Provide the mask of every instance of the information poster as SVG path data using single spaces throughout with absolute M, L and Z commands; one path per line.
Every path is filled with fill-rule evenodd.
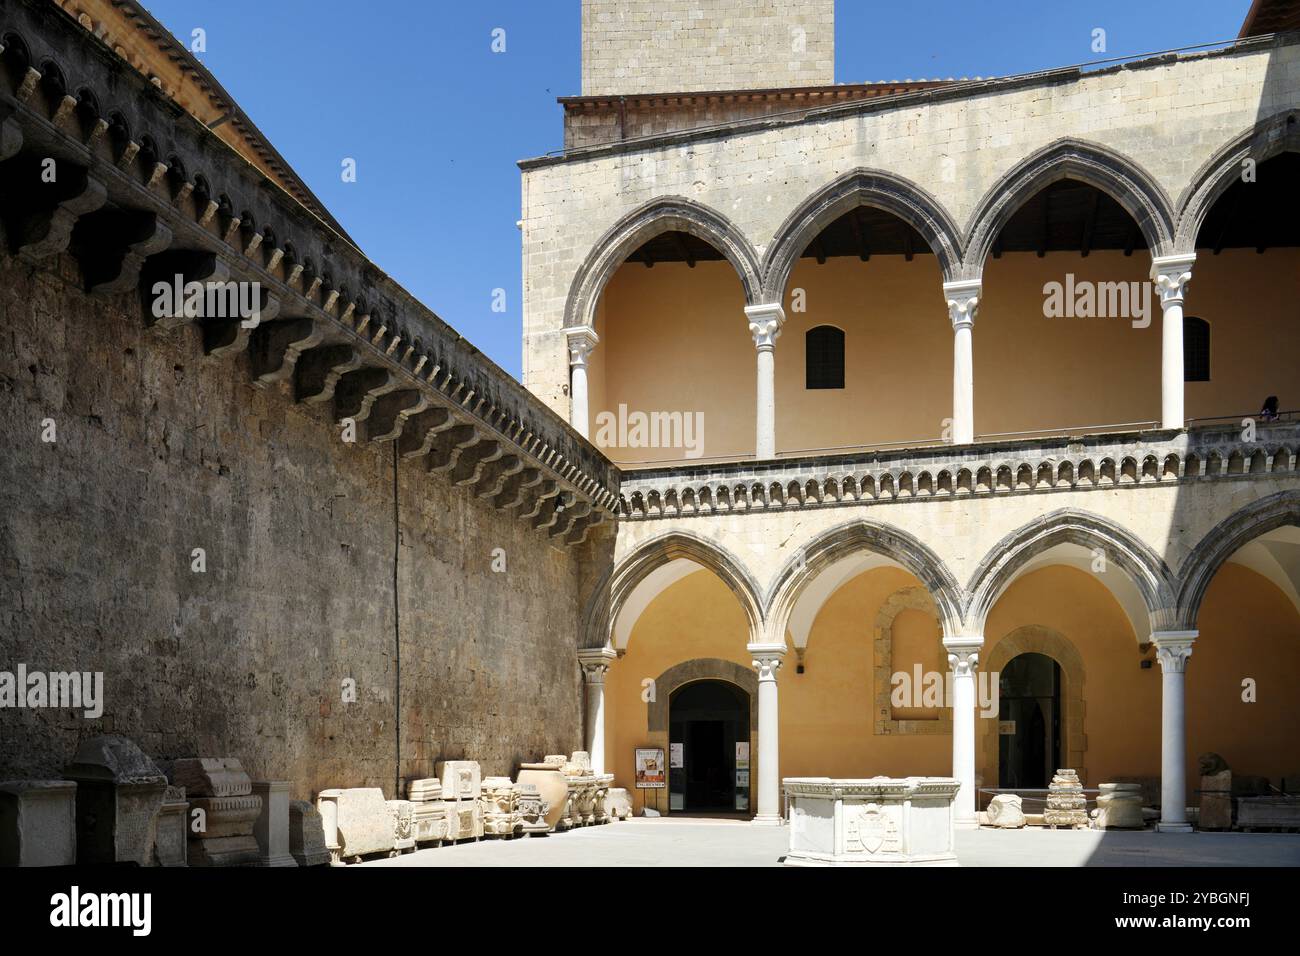
M 661 789 L 666 787 L 666 773 L 664 761 L 664 752 L 662 748 L 635 748 L 635 788 L 640 789 Z
M 676 769 L 684 768 L 684 744 L 681 742 L 675 742 L 670 744 L 670 769 Z
M 747 740 L 742 742 L 737 742 L 735 746 L 736 750 L 736 757 L 735 766 L 737 771 L 750 769 L 750 744 Z

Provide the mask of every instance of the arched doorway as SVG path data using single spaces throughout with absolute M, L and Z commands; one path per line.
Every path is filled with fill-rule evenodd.
M 750 701 L 748 693 L 735 684 L 720 680 L 702 680 L 683 686 L 672 693 L 669 704 L 669 794 L 670 812 L 740 812 L 749 810 L 750 770 Z
M 1053 659 L 1045 655 L 1031 652 L 1017 655 L 1001 670 L 999 687 L 999 788 L 1036 789 L 1046 788 L 1055 769 L 1061 765 L 1061 668 Z

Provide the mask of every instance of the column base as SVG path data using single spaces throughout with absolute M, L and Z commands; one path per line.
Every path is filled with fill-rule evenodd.
M 756 816 L 750 821 L 752 825 L 759 826 L 782 826 L 785 822 L 781 816 L 777 815 L 763 815 L 761 814 Z
M 1157 821 L 1155 828 L 1156 832 L 1175 833 L 1189 833 L 1193 832 L 1192 825 L 1188 822 L 1171 822 Z
M 954 821 L 954 828 L 958 830 L 977 830 L 980 826 L 978 818 L 956 818 Z

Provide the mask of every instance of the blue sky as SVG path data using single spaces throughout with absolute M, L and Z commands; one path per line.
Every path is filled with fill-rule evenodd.
M 373 261 L 514 376 L 520 373 L 520 183 L 516 161 L 560 148 L 563 118 L 554 97 L 580 93 L 580 0 L 483 0 L 474 4 L 433 0 L 206 0 L 150 0 L 149 11 L 187 43 L 196 26 L 207 31 L 203 60 Z M 1105 29 L 1108 56 L 1123 56 L 1235 37 L 1249 0 L 1097 0 L 1073 3 L 1038 0 L 838 0 L 836 15 L 836 80 L 842 82 L 1011 74 L 1098 59 L 1091 47 L 1094 28 Z M 357 182 L 344 183 L 340 175 L 344 157 L 356 159 Z M 492 30 L 505 29 L 505 53 L 491 52 Z M 491 310 L 495 288 L 506 289 L 506 313 Z

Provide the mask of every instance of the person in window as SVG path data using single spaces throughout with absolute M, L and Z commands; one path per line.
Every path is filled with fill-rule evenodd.
M 1267 422 L 1272 422 L 1277 420 L 1279 416 L 1279 401 L 1277 396 L 1269 396 L 1265 401 L 1259 416 L 1262 421 Z

